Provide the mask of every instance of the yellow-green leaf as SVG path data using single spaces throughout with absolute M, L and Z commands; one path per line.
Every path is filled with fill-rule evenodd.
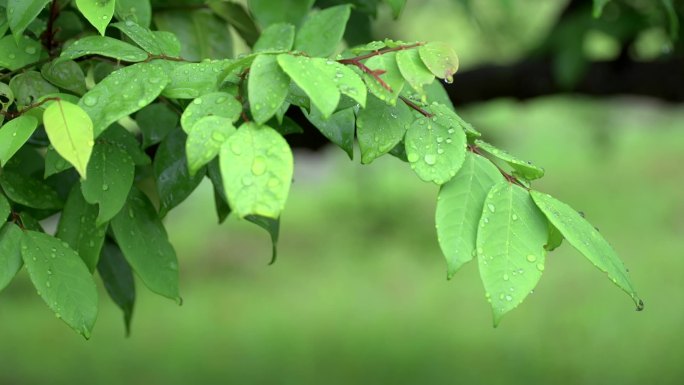
M 82 108 L 75 104 L 61 100 L 57 100 L 46 109 L 43 115 L 43 119 L 46 131 L 49 139 L 55 149 L 61 156 L 72 164 L 83 178 L 86 178 L 87 165 L 91 155 L 93 146 L 93 123 L 89 116 Z

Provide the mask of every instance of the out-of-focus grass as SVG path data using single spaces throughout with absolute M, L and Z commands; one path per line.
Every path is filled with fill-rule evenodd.
M 684 353 L 684 289 L 681 235 L 684 230 L 684 202 L 681 198 L 684 111 L 627 100 L 611 102 L 568 99 L 549 99 L 527 104 L 497 102 L 463 112 L 490 140 L 546 167 L 548 176 L 536 186 L 581 209 L 613 244 L 631 270 L 632 278 L 646 302 L 646 311 L 635 313 L 631 300 L 567 244 L 549 256 L 545 273 L 537 290 L 496 329 L 492 329 L 490 314 L 474 263 L 466 266 L 450 283 L 445 280 L 445 267 L 434 236 L 433 217 L 436 187 L 419 181 L 406 165 L 390 157 L 365 167 L 349 162 L 338 149 L 319 155 L 299 154 L 295 182 L 283 220 L 279 261 L 267 267 L 270 246 L 267 235 L 248 223 L 233 221 L 216 227 L 210 191 L 205 185 L 167 219 L 181 262 L 183 307 L 151 294 L 141 284 L 131 338 L 124 339 L 120 313 L 103 294 L 99 320 L 91 341 L 85 342 L 52 315 L 30 287 L 24 273 L 0 297 L 0 384 L 164 384 L 211 383 L 316 384 L 383 383 L 391 384 L 456 383 L 676 384 L 682 380 Z

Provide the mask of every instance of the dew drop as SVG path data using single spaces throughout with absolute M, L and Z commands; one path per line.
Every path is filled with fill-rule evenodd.
M 487 206 L 490 212 L 494 213 L 495 211 L 495 206 L 493 204 L 489 203 L 488 202 Z
M 107 184 L 103 184 L 102 186 L 102 190 L 104 191 L 108 191 L 109 190 L 109 186 Z
M 503 280 L 506 281 L 508 281 L 510 278 L 508 274 L 504 274 L 503 276 Z
M 531 255 L 527 255 L 527 258 L 526 256 L 527 261 L 532 263 L 536 261 L 537 259 L 538 258 L 534 255 L 530 254 Z
M 512 214 L 512 220 L 514 221 L 518 220 L 518 216 L 516 214 Z
M 408 156 L 407 157 L 408 161 L 412 163 L 417 161 L 419 158 L 418 154 L 414 153 L 410 153 L 406 155 Z
M 96 105 L 98 101 L 98 98 L 94 96 L 90 95 L 84 97 L 83 102 L 86 106 L 92 107 Z
M 510 301 L 508 302 L 512 301 L 513 297 L 510 295 L 506 295 L 505 297 L 506 301 Z
M 430 165 L 434 165 L 436 162 L 437 157 L 433 154 L 427 154 L 424 156 L 424 160 L 426 164 Z
M 540 263 L 539 262 L 536 266 L 539 271 L 542 272 L 543 272 L 545 268 L 544 264 Z
M 32 55 L 36 53 L 37 51 L 35 47 L 29 46 L 31 47 L 26 47 L 25 50 L 26 53 Z
M 251 170 L 253 174 L 257 176 L 262 175 L 263 175 L 266 170 L 266 165 L 267 167 L 266 161 L 263 157 L 259 156 L 256 156 L 253 162 Z

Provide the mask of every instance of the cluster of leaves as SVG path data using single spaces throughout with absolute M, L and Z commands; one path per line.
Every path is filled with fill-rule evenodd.
M 133 272 L 153 292 L 180 302 L 177 258 L 161 222 L 168 212 L 185 200 L 205 177 L 212 181 L 219 223 L 231 213 L 252 222 L 271 233 L 275 258 L 280 216 L 287 198 L 293 174 L 293 153 L 284 136 L 300 133 L 302 128 L 285 114 L 289 109 L 300 109 L 313 126 L 352 157 L 356 138 L 364 164 L 388 153 L 408 162 L 421 179 L 441 186 L 436 218 L 439 239 L 449 264 L 449 277 L 462 265 L 477 256 L 483 281 L 497 324 L 501 316 L 518 305 L 535 286 L 543 271 L 545 254 L 566 239 L 642 306 L 620 261 L 596 230 L 575 211 L 550 196 L 530 190 L 530 181 L 541 177 L 544 171 L 481 140 L 481 134 L 457 115 L 436 78 L 450 82 L 459 64 L 453 49 L 442 43 L 378 41 L 337 52 L 353 9 L 350 4 L 339 4 L 312 11 L 313 1 L 249 1 L 250 10 L 230 1 L 172 2 L 152 14 L 152 3 L 126 0 L 26 1 L 0 0 L 0 54 L 1 79 L 0 96 L 3 125 L 0 129 L 0 217 L 7 219 L 0 230 L 0 286 L 2 290 L 24 265 L 40 296 L 61 319 L 88 339 L 96 319 L 98 299 L 93 273 L 97 271 L 112 299 L 122 308 L 128 329 L 135 299 Z M 233 59 L 228 27 L 233 28 L 253 51 Z M 39 222 L 60 213 L 55 235 L 46 233 Z M 387 1 L 398 13 L 403 1 Z

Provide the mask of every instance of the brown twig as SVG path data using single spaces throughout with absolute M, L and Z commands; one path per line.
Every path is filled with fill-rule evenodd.
M 53 57 L 53 50 L 55 47 L 55 34 L 54 23 L 58 16 L 60 12 L 59 5 L 57 0 L 52 0 L 50 11 L 50 15 L 48 19 L 47 24 L 46 30 L 43 35 L 43 44 L 47 51 L 50 57 Z
M 393 92 L 392 88 L 379 76 L 387 72 L 384 70 L 372 70 L 361 61 L 363 60 L 389 53 L 414 48 L 424 44 L 425 43 L 417 43 L 413 44 L 401 46 L 374 51 L 370 53 L 350 58 L 337 60 L 339 64 L 353 65 L 360 69 L 363 72 L 371 76 L 384 88 L 390 92 Z
M 514 176 L 508 173 L 496 164 L 497 163 L 492 162 L 494 165 L 509 183 L 515 184 L 528 190 L 530 189 L 521 182 Z M 485 157 L 485 156 L 476 145 L 472 144 L 467 144 L 467 150 L 478 155 Z
M 403 101 L 406 105 L 420 113 L 427 118 L 430 118 L 434 116 L 434 115 L 425 110 L 418 105 L 407 98 L 403 96 L 399 96 L 399 99 Z
M 13 119 L 23 114 L 32 109 L 40 106 L 44 104 L 49 101 L 58 101 L 62 99 L 58 97 L 50 97 L 44 99 L 37 103 L 29 105 L 20 110 L 16 111 L 0 111 L 0 114 L 4 115 L 7 119 Z

